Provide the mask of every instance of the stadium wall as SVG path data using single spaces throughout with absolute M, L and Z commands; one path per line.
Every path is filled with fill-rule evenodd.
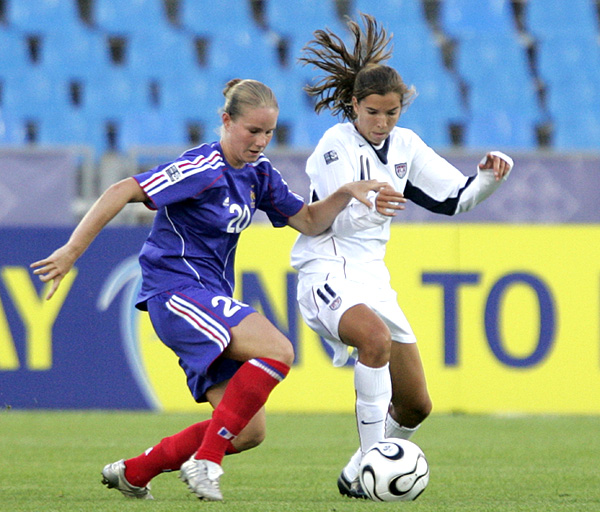
M 533 159 L 541 169 L 534 179 L 522 172 L 505 184 L 528 183 L 538 192 L 531 195 L 532 204 L 542 205 L 550 218 L 560 209 L 578 221 L 541 223 L 531 220 L 518 223 L 478 222 L 410 222 L 394 224 L 387 259 L 400 303 L 416 331 L 436 412 L 501 413 L 553 413 L 600 414 L 600 230 L 596 205 L 586 223 L 577 213 L 598 202 L 592 198 L 599 178 L 586 175 L 587 185 L 573 178 L 598 168 L 598 160 L 584 160 L 585 164 L 546 166 Z M 68 239 L 72 226 L 0 226 L 0 406 L 24 409 L 149 409 L 176 411 L 196 410 L 175 357 L 157 340 L 146 314 L 135 311 L 133 304 L 140 279 L 136 255 L 148 231 L 148 226 L 115 226 L 106 228 L 86 252 L 52 301 L 44 301 L 42 286 L 29 269 L 30 262 L 45 256 Z M 261 310 L 293 341 L 297 355 L 293 370 L 282 386 L 276 389 L 267 407 L 274 411 L 353 411 L 352 368 L 332 368 L 327 345 L 305 326 L 297 309 L 295 297 L 296 277 L 289 265 L 289 252 L 296 236 L 291 228 L 275 229 L 258 221 L 243 233 L 238 251 L 237 297 Z M 523 213 L 531 207 L 517 185 L 522 200 L 514 203 Z M 569 208 L 569 194 L 579 206 Z

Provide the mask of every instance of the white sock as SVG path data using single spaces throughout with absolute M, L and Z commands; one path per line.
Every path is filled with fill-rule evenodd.
M 400 426 L 388 413 L 386 420 L 385 433 L 385 437 L 391 437 L 409 440 L 410 438 L 416 431 L 420 426 L 420 424 L 413 428 L 411 428 Z
M 343 471 L 350 482 L 351 482 L 358 477 L 359 466 L 362 459 L 362 452 L 360 446 L 353 455 L 350 460 L 344 468 Z
M 385 422 L 391 397 L 391 380 L 388 364 L 380 368 L 370 368 L 357 361 L 354 371 L 354 381 L 356 393 L 356 417 L 361 449 L 364 454 L 373 444 L 385 438 Z

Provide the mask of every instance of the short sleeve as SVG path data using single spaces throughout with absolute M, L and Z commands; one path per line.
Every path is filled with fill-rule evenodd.
M 186 152 L 173 162 L 160 165 L 134 177 L 149 198 L 150 202 L 149 207 L 155 209 L 197 196 L 216 182 L 222 175 L 222 169 L 224 165 L 221 155 L 217 150 L 207 144 Z
M 261 172 L 266 180 L 266 188 L 262 198 L 257 207 L 266 213 L 273 226 L 278 227 L 282 227 L 288 224 L 288 219 L 298 213 L 304 205 L 304 201 L 302 197 L 292 192 L 287 184 L 277 169 L 268 164 Z

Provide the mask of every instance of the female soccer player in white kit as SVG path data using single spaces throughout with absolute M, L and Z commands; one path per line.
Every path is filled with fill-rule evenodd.
M 414 333 L 397 301 L 384 260 L 386 244 L 390 236 L 391 217 L 353 200 L 337 217 L 330 229 L 315 237 L 299 236 L 292 251 L 292 266 L 299 271 L 298 298 L 301 312 L 307 324 L 330 344 L 334 351 L 334 366 L 344 365 L 349 357 L 348 346 L 356 348 L 358 357 L 354 367 L 354 382 L 356 394 L 356 414 L 360 447 L 340 474 L 337 485 L 342 495 L 359 498 L 365 497 L 358 480 L 358 468 L 362 455 L 371 445 L 385 437 L 409 438 L 428 415 L 432 407 Z M 475 176 L 467 177 L 431 149 L 413 131 L 396 126 L 401 114 L 412 101 L 415 90 L 406 86 L 401 77 L 393 68 L 380 64 L 391 55 L 387 49 L 390 38 L 371 16 L 363 15 L 364 31 L 352 20 L 348 24 L 354 38 L 354 49 L 347 50 L 341 39 L 329 31 L 315 31 L 315 39 L 306 46 L 303 61 L 325 71 L 327 75 L 314 86 L 307 87 L 307 93 L 317 97 L 316 112 L 327 109 L 347 119 L 327 130 L 307 162 L 306 171 L 310 179 L 312 200 L 325 197 L 345 182 L 372 179 L 389 182 L 393 186 L 374 193 L 373 204 L 388 200 L 394 191 L 402 192 L 404 197 L 394 209 L 402 210 L 407 199 L 435 213 L 451 215 L 470 210 L 490 195 L 506 179 L 513 164 L 511 158 L 497 151 L 489 152 L 479 164 Z
M 97 201 L 75 229 L 68 242 L 46 258 L 31 264 L 43 282 L 54 281 L 47 298 L 54 293 L 63 278 L 105 225 L 129 202 L 143 202 L 157 211 L 151 231 L 141 251 L 142 286 L 135 306 L 148 312 L 159 338 L 177 354 L 191 393 L 197 402 L 209 402 L 215 409 L 211 419 L 193 424 L 182 431 L 165 438 L 138 456 L 107 464 L 102 471 L 102 483 L 130 498 L 151 499 L 150 481 L 161 472 L 180 470 L 180 477 L 197 497 L 204 500 L 221 501 L 223 497 L 220 489 L 221 463 L 225 455 L 249 449 L 259 445 L 265 434 L 265 403 L 272 389 L 287 375 L 294 356 L 290 341 L 252 307 L 233 299 L 235 253 L 240 234 L 249 225 L 256 209 L 264 210 L 275 227 L 290 226 L 305 234 L 316 234 L 329 227 L 335 216 L 353 197 L 370 204 L 366 197 L 368 191 L 380 189 L 384 184 L 373 181 L 347 184 L 322 201 L 307 206 L 300 197 L 292 193 L 279 173 L 262 153 L 272 138 L 280 109 L 270 88 L 257 81 L 234 79 L 226 85 L 220 140 L 190 149 L 175 160 L 114 184 Z

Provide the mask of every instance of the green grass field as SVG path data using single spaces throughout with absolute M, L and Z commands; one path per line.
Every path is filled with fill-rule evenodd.
M 377 503 L 343 498 L 337 493 L 336 482 L 339 471 L 356 447 L 353 415 L 268 415 L 268 439 L 257 449 L 225 459 L 221 485 L 225 498 L 223 503 L 200 502 L 190 494 L 174 473 L 161 475 L 153 481 L 154 502 L 129 500 L 100 484 L 100 471 L 105 463 L 139 454 L 161 438 L 204 418 L 188 414 L 168 414 L 121 412 L 28 412 L 7 410 L 0 412 L 0 511 L 27 512 L 165 511 L 225 510 L 233 512 L 296 511 L 325 512 L 410 510 L 415 511 L 509 511 L 600 510 L 600 417 L 499 417 L 460 415 L 433 415 L 414 438 L 428 456 L 431 474 L 429 486 L 415 503 Z

